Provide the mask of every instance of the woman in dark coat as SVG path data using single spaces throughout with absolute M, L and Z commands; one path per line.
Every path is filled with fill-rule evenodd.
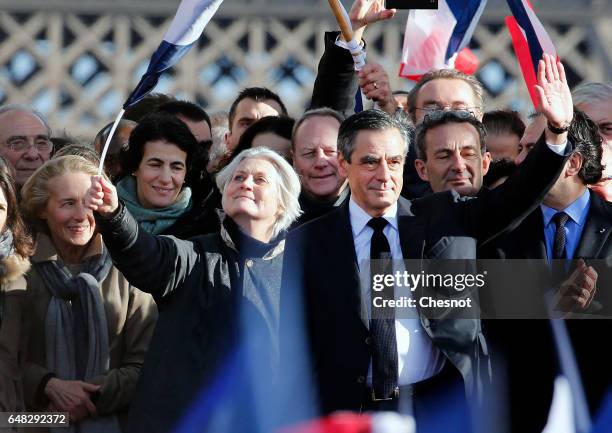
M 277 373 L 278 353 L 278 322 L 280 295 L 280 281 L 285 230 L 299 214 L 299 179 L 288 163 L 273 151 L 263 147 L 244 151 L 217 175 L 217 185 L 223 193 L 222 203 L 225 214 L 220 232 L 185 241 L 163 236 L 152 236 L 139 228 L 125 206 L 119 203 L 114 187 L 104 179 L 94 178 L 86 202 L 96 212 L 100 229 L 115 263 L 133 284 L 147 288 L 154 297 L 160 310 L 159 322 L 147 357 L 130 416 L 130 432 L 172 432 L 198 396 L 198 431 L 232 432 L 267 431 L 270 419 L 260 407 L 268 402 L 253 395 L 264 388 L 267 395 Z M 238 420 L 246 424 L 235 425 Z
M 22 366 L 19 361 L 23 358 L 23 335 L 25 330 L 23 318 L 23 306 L 26 293 L 26 282 L 23 275 L 30 267 L 29 257 L 33 249 L 31 238 L 27 234 L 18 209 L 14 183 L 3 160 L 0 157 L 0 216 L 0 412 L 11 412 L 24 410 L 22 378 Z

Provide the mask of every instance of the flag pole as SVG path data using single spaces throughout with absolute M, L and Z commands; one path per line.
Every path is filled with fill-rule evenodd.
M 343 37 L 347 43 L 353 40 L 353 32 L 352 27 L 348 21 L 347 23 L 347 17 L 346 12 L 343 6 L 339 0 L 328 0 L 329 4 L 336 19 L 340 27 L 341 32 Z
M 97 174 L 100 176 L 102 175 L 104 167 L 104 163 L 110 142 L 112 139 L 120 121 L 122 117 L 126 110 L 122 108 L 118 114 L 114 122 L 105 142 L 101 156 Z
M 347 47 L 353 58 L 356 72 L 357 71 L 361 70 L 365 64 L 365 54 L 359 41 L 354 40 L 354 34 L 349 17 L 344 7 L 340 2 L 340 0 L 327 0 L 341 30 L 341 33 L 346 42 Z

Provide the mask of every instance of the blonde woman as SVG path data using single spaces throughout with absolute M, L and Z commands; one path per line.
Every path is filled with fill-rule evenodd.
M 90 185 L 90 177 L 98 172 L 96 166 L 79 156 L 63 156 L 49 161 L 37 170 L 24 185 L 22 192 L 22 209 L 36 231 L 36 251 L 32 258 L 32 269 L 28 275 L 27 318 L 29 325 L 29 338 L 24 379 L 27 410 L 54 410 L 70 412 L 72 430 L 77 426 L 79 432 L 120 432 L 123 419 L 131 400 L 157 316 L 156 307 L 151 296 L 132 287 L 114 266 L 96 227 L 92 212 L 84 206 L 84 198 Z

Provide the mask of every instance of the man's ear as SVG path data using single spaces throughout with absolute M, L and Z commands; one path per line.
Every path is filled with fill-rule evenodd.
M 344 159 L 343 155 L 339 151 L 338 156 L 338 171 L 341 177 L 346 178 L 348 178 L 348 165 L 350 165 L 350 163 Z
M 577 175 L 581 169 L 584 161 L 582 155 L 578 152 L 573 152 L 568 159 L 566 163 L 565 170 L 565 175 L 568 177 Z
M 415 162 L 415 166 L 417 173 L 422 180 L 428 182 L 429 182 L 428 174 L 427 169 L 426 162 L 420 159 L 416 159 Z
M 492 157 L 490 152 L 486 152 L 483 154 L 482 163 L 482 176 L 486 175 L 489 169 Z

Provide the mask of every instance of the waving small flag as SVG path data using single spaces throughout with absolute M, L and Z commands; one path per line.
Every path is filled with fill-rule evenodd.
M 136 87 L 122 107 L 127 108 L 139 101 L 155 87 L 161 74 L 173 66 L 188 52 L 191 47 L 200 37 L 205 27 L 219 7 L 223 0 L 182 0 L 175 16 L 160 45 L 153 55 L 147 70 Z
M 424 74 L 434 69 L 451 68 L 456 68 L 466 73 L 474 73 L 477 68 L 477 60 L 467 47 L 486 4 L 486 0 L 439 0 L 439 10 L 411 10 L 407 20 L 402 57 L 402 62 L 399 75 L 406 78 L 417 80 Z
M 556 51 L 553 43 L 542 24 L 537 17 L 531 5 L 528 0 L 506 0 L 513 14 L 513 17 L 506 17 L 505 21 L 511 36 L 513 46 L 523 74 L 533 104 L 536 109 L 538 108 L 537 97 L 534 85 L 538 82 L 536 77 L 538 66 L 538 61 L 542 58 L 543 52 L 556 58 Z
M 147 70 L 120 110 L 115 120 L 102 151 L 98 174 L 101 175 L 109 144 L 120 121 L 126 109 L 143 99 L 156 85 L 161 74 L 173 66 L 188 52 L 191 47 L 200 37 L 205 27 L 217 10 L 223 0 L 182 0 L 171 24 L 158 48 L 153 54 Z

